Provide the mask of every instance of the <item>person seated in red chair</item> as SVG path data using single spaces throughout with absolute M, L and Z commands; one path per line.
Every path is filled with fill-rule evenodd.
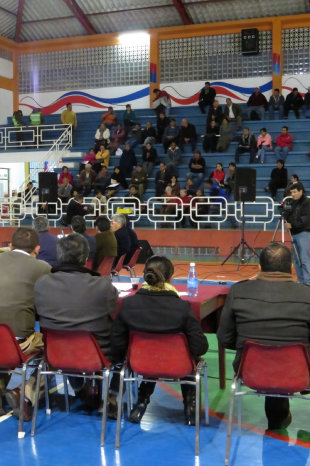
M 117 241 L 117 257 L 115 258 L 114 265 L 115 266 L 122 255 L 126 255 L 130 254 L 131 250 L 131 240 L 128 232 L 126 216 L 123 214 L 117 214 L 112 217 L 110 227 L 111 225 L 111 230 L 114 234 Z
M 119 312 L 113 324 L 111 339 L 111 348 L 113 356 L 116 361 L 124 360 L 128 348 L 130 331 L 136 331 L 156 333 L 184 333 L 187 338 L 191 354 L 197 358 L 208 350 L 208 342 L 202 331 L 200 324 L 194 315 L 188 301 L 183 301 L 174 287 L 170 284 L 174 271 L 174 267 L 170 260 L 163 256 L 152 256 L 146 263 L 144 271 L 144 278 L 145 282 L 140 290 L 133 296 L 124 299 Z M 138 402 L 129 415 L 129 422 L 140 423 L 155 388 L 155 382 L 142 382 L 139 387 Z M 195 388 L 188 385 L 181 385 L 184 403 L 185 425 L 195 425 Z
M 291 251 L 281 243 L 271 243 L 260 253 L 260 271 L 255 280 L 248 280 L 237 283 L 231 287 L 224 306 L 217 335 L 219 342 L 226 348 L 237 350 L 233 366 L 237 373 L 244 343 L 248 340 L 267 345 L 287 345 L 291 343 L 304 343 L 310 349 L 309 327 L 310 323 L 310 286 L 295 282 L 292 273 L 292 260 Z M 291 421 L 290 407 L 288 398 L 275 398 L 266 396 L 265 401 L 265 410 L 268 421 L 268 430 L 282 429 L 288 426 Z

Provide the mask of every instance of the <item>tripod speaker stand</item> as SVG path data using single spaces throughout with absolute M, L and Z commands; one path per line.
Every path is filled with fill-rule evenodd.
M 254 255 L 258 256 L 255 250 L 246 242 L 245 237 L 245 212 L 244 210 L 245 206 L 245 202 L 254 202 L 256 195 L 256 170 L 249 168 L 237 168 L 235 178 L 235 189 L 234 193 L 235 201 L 241 202 L 242 221 L 241 238 L 240 242 L 234 247 L 232 251 L 225 259 L 220 265 L 224 265 L 237 252 L 238 260 L 237 271 L 240 267 L 240 264 L 244 264 L 246 262 L 245 255 L 245 251 L 248 250 Z

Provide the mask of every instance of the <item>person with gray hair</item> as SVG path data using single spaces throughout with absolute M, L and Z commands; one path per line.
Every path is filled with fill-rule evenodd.
M 40 242 L 39 241 L 40 249 L 36 259 L 43 260 L 52 266 L 57 265 L 56 245 L 58 240 L 56 236 L 50 233 L 49 232 L 49 223 L 48 219 L 44 216 L 37 216 L 33 221 L 33 227 L 37 232 L 39 234 Z
M 125 215 L 121 214 L 116 214 L 112 217 L 111 224 L 111 230 L 115 235 L 117 242 L 117 257 L 115 258 L 114 265 L 115 266 L 122 255 L 130 253 L 131 248 L 131 244 L 130 237 L 127 230 L 126 225 L 127 224 Z

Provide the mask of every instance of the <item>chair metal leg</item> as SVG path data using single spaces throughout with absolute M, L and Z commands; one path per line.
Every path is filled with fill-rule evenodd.
M 129 418 L 132 403 L 132 399 L 131 386 L 131 382 L 128 382 L 126 389 L 126 393 L 127 411 L 127 415 Z M 130 375 L 130 372 L 128 368 L 127 367 L 125 377 L 127 377 L 127 379 Z
M 241 428 L 242 418 L 242 398 L 240 395 L 237 400 L 237 407 L 238 429 L 238 435 L 241 436 L 242 432 Z M 238 392 L 242 391 L 241 390 L 241 380 L 239 377 L 238 382 Z
M 231 393 L 229 411 L 229 416 L 227 430 L 226 454 L 225 457 L 225 466 L 229 465 L 230 450 L 231 438 L 232 428 L 233 414 L 235 397 L 236 387 L 236 379 L 234 379 L 231 388 Z
M 69 413 L 69 406 L 68 389 L 68 380 L 67 376 L 63 375 L 64 388 L 65 402 L 66 412 Z
M 18 439 L 26 437 L 25 436 L 25 432 L 23 431 L 24 411 L 24 407 L 25 393 L 26 375 L 27 365 L 25 362 L 22 367 L 22 381 L 20 393 L 20 402 L 19 413 L 18 434 Z
M 49 400 L 49 396 L 48 379 L 48 375 L 46 374 L 44 374 L 44 383 L 45 401 L 45 410 L 47 415 L 50 415 L 51 413 L 50 405 Z M 43 365 L 43 370 L 46 370 L 46 364 Z
M 205 421 L 206 425 L 209 425 L 209 412 L 208 393 L 208 375 L 207 366 L 205 363 L 203 367 L 204 373 L 204 387 L 205 413 Z
M 121 417 L 123 401 L 123 386 L 124 382 L 125 366 L 123 366 L 120 372 L 119 391 L 117 399 L 117 424 L 116 433 L 115 448 L 120 448 L 120 437 Z
M 132 268 L 129 268 L 130 277 L 133 278 Z M 135 273 L 134 276 L 135 278 Z
M 133 276 L 136 278 L 136 275 L 135 266 L 132 267 Z
M 31 432 L 31 436 L 34 436 L 35 434 L 36 423 L 37 417 L 38 408 L 39 400 L 39 396 L 41 380 L 41 373 L 44 363 L 43 361 L 39 364 L 38 369 L 37 378 L 35 392 L 35 401 L 33 414 L 32 421 Z M 47 382 L 47 377 L 45 374 L 44 378 L 45 388 L 45 392 L 47 388 L 47 392 L 48 391 Z
M 199 447 L 199 439 L 200 419 L 200 374 L 198 370 L 195 376 L 196 387 L 195 394 L 196 401 L 195 410 L 195 455 L 199 455 L 200 452 Z
M 102 420 L 101 441 L 101 446 L 103 446 L 104 445 L 105 435 L 106 426 L 107 414 L 108 394 L 109 386 L 109 375 L 110 371 L 107 369 L 105 369 L 104 374 L 103 385 L 102 389 L 103 397 L 103 403 Z

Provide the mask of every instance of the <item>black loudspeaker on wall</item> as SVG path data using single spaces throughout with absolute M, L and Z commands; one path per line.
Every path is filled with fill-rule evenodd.
M 241 32 L 241 44 L 242 54 L 258 54 L 259 52 L 259 32 L 257 29 L 253 28 L 254 29 L 243 29 Z
M 58 187 L 57 174 L 53 172 L 40 172 L 39 175 L 39 202 L 57 202 L 57 189 Z
M 251 168 L 236 168 L 235 179 L 234 200 L 242 202 L 254 202 L 256 197 L 256 170 Z

